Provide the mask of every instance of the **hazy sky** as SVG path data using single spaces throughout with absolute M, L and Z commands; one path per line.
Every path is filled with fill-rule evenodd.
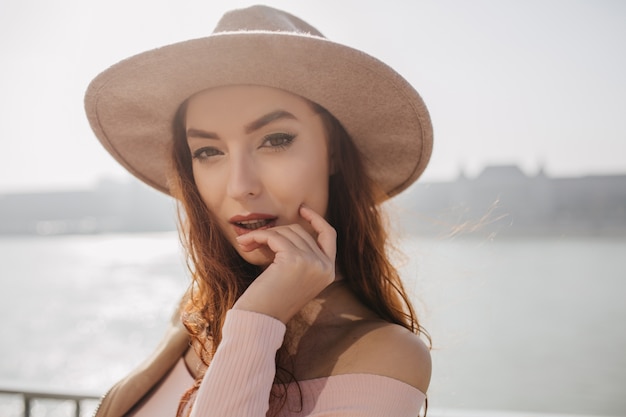
M 413 84 L 427 102 L 435 128 L 435 150 L 425 180 L 453 179 L 462 167 L 471 176 L 487 164 L 517 163 L 531 175 L 542 165 L 550 175 L 575 175 L 626 172 L 626 2 L 619 0 L 495 0 L 269 1 L 264 3 L 281 8 L 307 20 L 333 41 L 359 48 L 390 64 Z M 248 1 L 184 0 L 37 0 L 0 0 L 0 192 L 86 188 L 102 177 L 125 178 L 125 174 L 95 139 L 85 118 L 82 104 L 85 87 L 97 73 L 123 58 L 165 44 L 208 35 L 224 11 L 256 3 Z

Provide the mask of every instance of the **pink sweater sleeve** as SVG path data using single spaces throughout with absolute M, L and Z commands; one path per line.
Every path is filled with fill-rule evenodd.
M 278 320 L 262 314 L 240 310 L 230 310 L 227 314 L 222 333 L 222 340 L 200 386 L 192 412 L 192 417 L 248 417 L 265 416 L 269 406 L 269 398 L 275 373 L 275 356 L 282 343 L 285 332 L 285 325 Z

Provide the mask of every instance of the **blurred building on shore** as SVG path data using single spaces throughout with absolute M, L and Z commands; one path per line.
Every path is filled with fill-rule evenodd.
M 400 221 L 403 233 L 433 235 L 498 234 L 504 236 L 576 236 L 581 235 L 626 236 L 626 175 L 617 175 L 553 178 L 541 171 L 533 176 L 526 175 L 516 165 L 489 166 L 474 179 L 462 174 L 453 182 L 418 182 L 389 203 L 392 216 Z M 0 195 L 0 235 L 52 235 L 57 234 L 166 231 L 175 230 L 175 204 L 172 199 L 136 181 L 121 183 L 104 181 L 92 190 L 39 193 L 17 193 Z
M 445 235 L 476 233 L 486 234 L 544 236 L 542 235 L 570 236 L 581 235 L 626 236 L 626 175 L 617 175 L 553 178 L 546 175 L 542 170 L 533 176 L 528 176 L 515 165 L 489 166 L 473 179 L 461 174 L 454 182 L 428 183 L 416 183 L 393 203 L 410 232 Z

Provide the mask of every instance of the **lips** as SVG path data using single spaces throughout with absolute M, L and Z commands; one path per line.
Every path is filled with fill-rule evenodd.
M 266 214 L 253 213 L 248 215 L 243 216 L 241 215 L 233 216 L 229 221 L 234 227 L 238 236 L 256 230 L 274 227 L 276 223 L 277 217 L 272 215 Z

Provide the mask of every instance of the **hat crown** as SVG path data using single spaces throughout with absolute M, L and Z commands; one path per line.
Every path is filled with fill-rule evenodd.
M 251 31 L 264 31 L 287 32 L 303 34 L 308 34 L 320 37 L 324 37 L 317 29 L 297 17 L 283 11 L 266 6 L 258 5 L 243 9 L 238 9 L 227 12 L 219 21 L 213 33 Z
M 166 193 L 170 192 L 168 176 L 171 172 L 172 123 L 182 103 L 197 92 L 226 85 L 258 85 L 279 89 L 300 96 L 325 108 L 341 123 L 362 155 L 365 167 L 372 179 L 387 195 L 378 197 L 380 201 L 399 193 L 416 180 L 426 167 L 432 150 L 432 128 L 428 112 L 420 96 L 404 78 L 384 63 L 358 50 L 327 40 L 317 29 L 291 14 L 265 6 L 255 6 L 225 13 L 211 36 L 188 40 L 147 51 L 121 61 L 98 75 L 91 83 L 85 95 L 85 107 L 90 124 L 99 140 L 115 159 L 139 179 Z

